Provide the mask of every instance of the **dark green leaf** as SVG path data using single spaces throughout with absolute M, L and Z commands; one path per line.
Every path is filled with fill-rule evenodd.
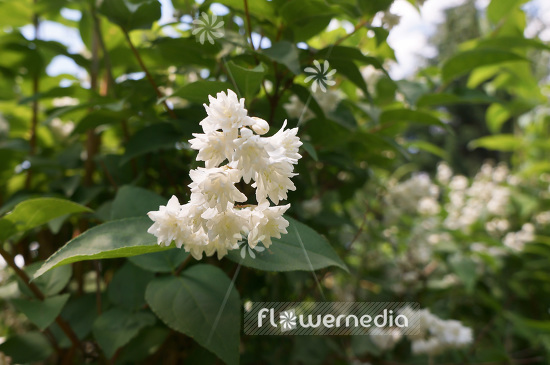
M 65 266 L 63 267 L 59 267 L 52 270 L 36 280 L 32 280 L 35 285 L 39 288 L 46 297 L 57 294 L 66 287 L 70 280 L 72 275 L 72 266 Z M 36 262 L 24 268 L 24 270 L 31 279 L 33 276 L 39 269 L 42 266 L 43 262 Z M 26 295 L 30 297 L 34 297 L 34 295 L 30 289 L 18 278 L 19 289 Z
M 200 103 L 200 104 L 209 102 L 208 96 L 210 95 L 216 98 L 216 94 L 220 92 L 225 92 L 233 87 L 229 83 L 225 82 L 217 81 L 196 81 L 196 82 L 188 84 L 184 86 L 173 94 L 173 96 L 177 96 L 185 99 L 191 102 Z
M 155 324 L 155 319 L 153 315 L 147 312 L 131 312 L 118 308 L 113 308 L 106 312 L 96 319 L 93 326 L 93 333 L 96 340 L 108 358 L 110 358 L 115 354 L 116 350 L 126 344 L 139 333 L 142 328 Z
M 249 102 L 256 94 L 259 91 L 261 83 L 266 72 L 264 65 L 260 64 L 251 69 L 242 67 L 236 64 L 232 61 L 228 61 L 226 65 L 230 78 L 234 80 L 237 86 L 241 96 L 245 98 Z
M 111 208 L 111 219 L 114 220 L 135 217 L 144 217 L 149 211 L 158 210 L 159 205 L 165 205 L 168 200 L 153 192 L 139 187 L 129 185 L 125 185 L 118 190 Z
M 175 144 L 182 139 L 182 134 L 170 123 L 156 123 L 139 130 L 136 134 L 133 135 L 126 145 L 126 149 L 121 161 L 120 164 L 124 165 L 132 159 L 138 156 L 163 149 L 175 149 Z
M 239 353 L 241 314 L 239 294 L 225 273 L 218 268 L 211 265 L 199 264 L 193 266 L 186 270 L 178 277 L 169 276 L 156 279 L 149 284 L 146 293 L 147 302 L 156 315 L 168 326 L 193 338 L 199 344 L 215 354 L 226 363 L 230 365 L 239 364 Z M 229 289 L 229 296 L 224 300 Z
M 127 262 L 115 273 L 107 289 L 107 294 L 110 301 L 119 307 L 130 310 L 137 310 L 145 304 L 144 296 L 146 287 L 149 282 L 155 275 L 149 271 L 145 271 L 132 264 Z
M 157 245 L 156 237 L 146 232 L 153 222 L 147 217 L 140 218 L 130 218 L 109 222 L 92 228 L 70 241 L 51 256 L 37 272 L 34 277 L 39 277 L 51 269 L 58 266 L 79 261 L 109 258 L 128 257 L 145 253 L 162 251 L 172 248 Z
M 30 199 L 18 204 L 11 213 L 7 214 L 2 220 L 11 222 L 15 227 L 18 232 L 26 231 L 44 224 L 53 219 L 64 215 L 82 212 L 92 212 L 89 208 L 70 201 L 56 198 L 39 198 L 35 199 Z M 8 238 L 11 232 L 2 230 L 0 233 L 0 240 Z M 8 223 L 0 223 L 7 227 Z
M 22 313 L 34 324 L 41 330 L 46 329 L 55 319 L 61 312 L 64 306 L 69 298 L 70 294 L 64 294 L 47 298 L 43 301 L 37 300 L 13 299 L 12 302 L 16 309 Z
M 279 41 L 281 42 L 274 43 L 271 48 L 265 49 L 261 51 L 264 54 L 274 61 L 275 61 L 286 66 L 290 71 L 296 75 L 300 74 L 301 70 L 298 51 L 297 47 L 294 44 L 287 41 Z
M 153 272 L 169 273 L 175 271 L 181 263 L 183 263 L 189 254 L 184 249 L 177 248 L 169 250 L 129 257 L 129 261 L 145 270 Z
M 444 128 L 448 128 L 448 126 L 440 121 L 440 120 L 428 112 L 415 110 L 405 109 L 392 109 L 388 110 L 384 110 L 380 116 L 380 121 L 382 124 L 389 123 L 407 122 L 428 125 L 436 125 Z
M 347 267 L 332 248 L 326 239 L 309 227 L 285 215 L 290 224 L 287 228 L 288 234 L 282 235 L 281 239 L 272 238 L 273 244 L 267 249 L 262 252 L 254 252 L 256 257 L 252 258 L 247 252 L 243 260 L 240 250 L 233 250 L 229 252 L 228 258 L 233 261 L 249 267 L 265 271 L 288 271 L 301 270 L 305 271 L 316 270 L 331 266 L 337 266 L 347 271 Z
M 9 357 L 10 357 L 13 363 L 20 364 L 32 363 L 45 360 L 54 352 L 47 338 L 41 332 L 27 332 L 27 333 L 16 335 L 8 338 L 4 343 L 0 344 L 0 352 Z
M 101 2 L 100 12 L 108 18 L 112 22 L 116 24 L 125 30 L 130 31 L 136 29 L 147 29 L 151 28 L 152 24 L 161 17 L 161 6 L 159 1 L 155 0 L 109 0 Z

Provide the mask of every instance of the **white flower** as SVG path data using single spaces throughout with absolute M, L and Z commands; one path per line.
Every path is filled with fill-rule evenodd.
M 254 180 L 255 182 L 252 187 L 256 188 L 256 198 L 259 203 L 263 203 L 268 197 L 276 204 L 278 204 L 280 200 L 287 199 L 287 191 L 290 190 L 294 191 L 296 188 L 290 178 L 296 175 L 293 171 L 293 168 L 291 164 L 285 161 L 278 162 L 272 162 L 262 170 L 256 172 Z
M 313 79 L 312 87 L 312 91 L 315 92 L 318 86 L 325 93 L 327 90 L 326 86 L 333 86 L 336 82 L 332 78 L 336 71 L 334 69 L 329 71 L 329 62 L 325 60 L 322 66 L 317 60 L 314 60 L 314 67 L 305 67 L 304 71 L 313 75 L 306 77 L 304 81 L 307 83 Z
M 266 139 L 254 134 L 249 128 L 242 128 L 240 137 L 234 140 L 234 143 L 236 147 L 233 158 L 236 162 L 236 168 L 241 170 L 243 175 L 243 181 L 248 184 L 254 176 L 257 169 L 265 169 L 269 163 L 269 155 L 266 149 Z
M 232 139 L 228 137 L 227 133 L 216 131 L 205 134 L 198 134 L 200 133 L 193 134 L 194 139 L 189 140 L 192 149 L 199 150 L 199 152 L 196 158 L 197 161 L 205 161 L 206 168 L 216 167 L 230 156 L 232 151 L 233 145 Z
M 245 232 L 249 230 L 249 221 L 242 212 L 231 207 L 221 212 L 213 208 L 207 210 L 203 213 L 202 217 L 207 220 L 206 225 L 208 229 L 207 232 L 208 237 L 211 242 L 216 242 L 218 251 L 221 249 L 225 249 L 225 253 L 220 256 L 226 255 L 227 249 L 234 249 L 238 248 L 238 243 L 242 238 L 242 232 Z M 218 255 L 222 254 L 219 251 Z
M 302 156 L 298 152 L 302 143 L 297 136 L 298 128 L 284 130 L 288 121 L 285 120 L 281 129 L 273 136 L 266 138 L 268 144 L 269 152 L 271 158 L 278 161 L 285 160 L 295 165 Z
M 244 98 L 238 99 L 237 95 L 232 90 L 228 90 L 227 93 L 221 92 L 217 94 L 216 98 L 209 96 L 210 105 L 203 104 L 209 116 L 199 122 L 206 134 L 220 129 L 224 132 L 228 133 L 233 139 L 237 137 L 238 129 L 244 126 L 252 125 L 256 122 L 247 116 L 247 111 L 244 106 Z
M 192 21 L 195 27 L 191 34 L 198 36 L 197 37 L 201 44 L 205 44 L 204 43 L 206 39 L 210 42 L 208 43 L 214 44 L 214 39 L 220 38 L 224 36 L 224 31 L 223 29 L 224 21 L 217 22 L 217 16 L 214 14 L 212 14 L 211 19 L 204 11 L 201 15 L 202 19 L 199 18 Z
M 283 218 L 283 214 L 289 209 L 290 205 L 270 207 L 268 203 L 266 202 L 259 205 L 251 211 L 250 220 L 250 230 L 248 236 L 248 245 L 253 248 L 260 242 L 267 248 L 272 244 L 271 239 L 272 237 L 281 238 L 281 234 L 286 234 L 287 232 L 286 228 L 289 226 L 289 222 Z
M 196 194 L 197 201 L 206 203 L 211 208 L 215 208 L 219 211 L 225 210 L 228 205 L 236 201 L 243 202 L 247 200 L 246 196 L 233 185 L 241 179 L 241 173 L 239 170 L 223 167 L 221 168 L 200 168 L 190 171 L 190 176 L 193 181 L 189 186 L 192 193 Z
M 176 196 L 172 196 L 166 206 L 160 206 L 158 211 L 152 211 L 148 213 L 149 218 L 155 222 L 148 230 L 148 232 L 156 236 L 158 244 L 169 246 L 174 240 L 177 247 L 181 247 L 189 233 L 187 227 L 181 219 L 181 206 Z

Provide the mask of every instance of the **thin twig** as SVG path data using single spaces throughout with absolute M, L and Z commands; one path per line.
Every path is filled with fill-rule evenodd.
M 252 48 L 253 51 L 255 51 L 255 48 L 253 43 L 252 34 L 252 28 L 251 23 L 249 10 L 248 6 L 248 2 L 247 0 L 243 0 L 244 2 L 244 7 L 245 15 L 247 20 L 248 30 L 250 40 L 250 44 Z
M 133 53 L 141 68 L 145 74 L 147 79 L 154 89 L 159 99 L 162 99 L 162 102 L 165 108 L 172 118 L 176 119 L 178 118 L 174 111 L 171 109 L 164 98 L 164 96 L 159 89 L 158 86 L 153 78 L 134 45 L 127 30 L 121 28 L 127 42 Z
M 183 262 L 176 270 L 174 273 L 174 276 L 179 276 L 180 274 L 187 265 L 191 260 L 192 256 L 190 253 L 188 256 Z
M 33 293 L 41 302 L 47 298 L 45 296 L 35 283 L 31 282 L 29 276 L 21 269 L 16 265 L 14 260 L 12 256 L 0 246 L 0 254 L 6 262 L 8 266 L 10 266 L 23 282 Z M 56 317 L 55 321 L 71 342 L 73 346 L 79 349 L 84 353 L 85 353 L 84 347 L 80 342 L 76 334 L 68 324 L 60 315 Z

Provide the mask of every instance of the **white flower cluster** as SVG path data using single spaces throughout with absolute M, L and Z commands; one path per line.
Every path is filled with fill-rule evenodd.
M 385 218 L 387 222 L 393 222 L 399 219 L 403 213 L 413 214 L 418 213 L 422 215 L 433 215 L 439 213 L 440 207 L 437 200 L 439 195 L 439 189 L 437 185 L 433 184 L 430 178 L 427 174 L 423 173 L 412 176 L 409 180 L 399 183 L 392 181 L 388 189 L 388 193 L 384 198 L 386 205 Z
M 454 320 L 444 320 L 431 313 L 428 309 L 424 309 L 416 311 L 410 308 L 406 308 L 399 313 L 412 320 L 416 323 L 409 322 L 409 326 L 419 325 L 421 332 L 416 335 L 407 335 L 411 341 L 411 349 L 414 354 L 422 354 L 437 355 L 448 349 L 462 348 L 472 343 L 473 339 L 473 333 L 472 329 L 463 325 L 460 321 Z
M 461 175 L 456 175 L 450 178 L 449 187 L 449 202 L 445 207 L 448 214 L 444 224 L 446 228 L 453 229 L 459 229 L 469 234 L 472 225 L 485 215 L 497 217 L 503 217 L 507 215 L 507 207 L 509 206 L 510 190 L 506 183 L 511 176 L 507 167 L 503 164 L 494 167 L 489 164 L 484 164 L 474 178 L 471 185 L 467 178 Z M 442 176 L 442 181 L 445 178 L 449 179 L 448 168 L 441 168 L 437 170 Z
M 247 115 L 243 99 L 239 99 L 233 91 L 228 90 L 226 94 L 220 91 L 215 98 L 209 96 L 210 104 L 205 106 L 208 116 L 200 122 L 204 133 L 194 134 L 195 138 L 190 140 L 191 148 L 199 151 L 197 161 L 205 161 L 205 167 L 189 171 L 192 181 L 190 202 L 182 206 L 174 195 L 166 205 L 147 214 L 155 222 L 148 231 L 156 236 L 159 244 L 169 245 L 173 242 L 179 247 L 183 247 L 197 259 L 201 259 L 204 252 L 208 257 L 216 253 L 220 260 L 230 249 L 236 249 L 244 234 L 247 238 L 248 244 L 252 249 L 261 241 L 266 248 L 270 246 L 272 237 L 280 238 L 290 224 L 282 216 L 291 205 L 271 206 L 268 198 L 275 204 L 286 198 L 288 190 L 296 190 L 290 178 L 298 174 L 293 172 L 294 165 L 301 157 L 298 150 L 301 143 L 297 135 L 297 128 L 285 130 L 286 121 L 281 129 L 271 137 L 259 137 L 269 131 L 269 125 L 265 120 Z M 242 179 L 247 184 L 253 181 L 252 187 L 256 188 L 256 198 L 258 205 L 239 207 L 234 203 L 247 201 L 247 197 L 234 186 Z
M 535 240 L 535 228 L 533 224 L 529 223 L 525 223 L 520 231 L 516 232 L 508 232 L 504 238 L 504 245 L 514 250 L 518 251 L 522 251 L 526 243 L 531 242 Z

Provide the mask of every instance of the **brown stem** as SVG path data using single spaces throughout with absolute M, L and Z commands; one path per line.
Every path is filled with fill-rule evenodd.
M 30 281 L 29 276 L 21 269 L 16 265 L 14 260 L 12 256 L 0 246 L 0 254 L 9 266 L 13 269 L 17 276 L 19 276 L 23 282 L 33 293 L 39 300 L 43 301 L 45 299 L 45 295 L 42 292 L 37 285 Z M 54 320 L 69 339 L 74 347 L 80 349 L 84 354 L 84 349 L 77 336 L 68 323 L 60 316 L 59 316 Z
M 36 153 L 36 131 L 38 123 L 38 117 L 39 103 L 38 99 L 39 85 L 39 70 L 35 70 L 33 74 L 32 85 L 32 89 L 34 98 L 32 102 L 32 111 L 30 133 L 30 142 L 29 140 L 30 148 L 29 156 L 34 156 Z M 35 34 L 35 41 L 39 40 L 39 19 L 38 14 L 34 14 L 33 18 L 33 22 Z M 31 187 L 32 177 L 32 166 L 27 172 L 25 183 L 25 189 L 29 189 Z
M 245 14 L 247 21 L 248 30 L 250 41 L 251 46 L 252 50 L 255 50 L 252 37 L 252 28 L 251 23 L 249 10 L 248 5 L 248 1 L 246 0 L 244 0 L 244 8 Z
M 96 301 L 97 311 L 98 315 L 101 315 L 102 311 L 102 306 L 101 285 L 101 272 L 100 261 L 98 260 L 94 260 L 93 263 L 96 274 Z
M 142 59 L 130 38 L 129 33 L 123 28 L 121 28 L 127 42 L 133 53 L 141 68 L 145 74 L 147 79 L 154 89 L 159 99 L 163 98 L 164 96 L 160 91 L 156 83 Z M 176 119 L 178 118 L 174 111 L 170 108 L 165 99 L 162 102 L 165 108 L 172 118 Z
M 368 19 L 365 20 L 356 25 L 353 31 L 338 39 L 333 45 L 333 46 L 337 46 L 350 37 L 360 29 L 362 28 L 368 24 L 370 20 Z
M 179 276 L 183 270 L 191 260 L 192 256 L 190 253 L 188 256 L 183 262 L 176 270 L 174 273 L 174 276 Z

